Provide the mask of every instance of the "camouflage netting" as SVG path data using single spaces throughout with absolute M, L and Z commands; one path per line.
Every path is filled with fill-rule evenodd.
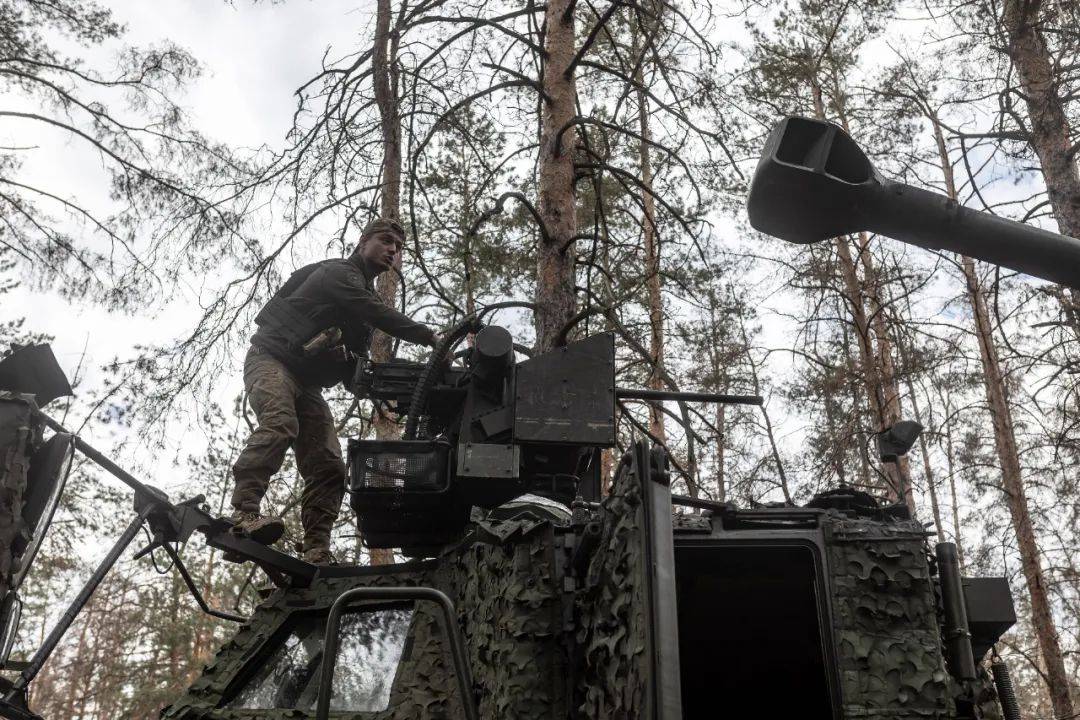
M 709 518 L 703 515 L 694 514 L 682 512 L 675 512 L 672 517 L 674 531 L 685 534 L 698 533 L 702 533 L 706 534 L 711 532 L 712 528 L 711 522 Z
M 431 572 L 418 571 L 323 580 L 315 582 L 311 588 L 276 592 L 256 610 L 249 622 L 222 647 L 182 698 L 161 712 L 162 718 L 201 718 L 277 720 L 308 717 L 313 714 L 294 710 L 240 710 L 216 709 L 236 676 L 267 641 L 280 631 L 293 611 L 327 610 L 336 597 L 349 588 L 361 586 L 426 585 L 431 583 Z M 419 603 L 416 608 L 410 634 L 413 638 L 413 651 L 402 659 L 391 693 L 390 707 L 382 713 L 334 713 L 334 717 L 371 719 L 410 718 L 433 720 L 455 717 L 460 708 L 451 690 L 453 686 L 450 656 L 441 639 L 436 609 L 429 603 Z
M 890 523 L 833 516 L 825 521 L 832 589 L 834 637 L 839 668 L 843 718 L 953 718 L 952 692 L 942 653 L 934 592 L 926 557 L 923 529 L 915 522 Z
M 973 707 L 974 716 L 979 720 L 1004 720 L 999 697 L 989 670 L 981 666 L 976 669 L 979 676 L 972 684 L 970 696 L 970 701 Z
M 647 653 L 648 644 L 647 589 L 643 567 L 646 560 L 644 509 L 640 484 L 635 474 L 624 464 L 617 474 L 609 495 L 602 504 L 603 532 L 601 542 L 590 564 L 584 589 L 578 599 L 579 615 L 577 641 L 584 658 L 581 676 L 577 684 L 581 716 L 592 719 L 645 717 L 647 681 L 651 663 Z
M 561 645 L 558 632 L 559 605 L 558 584 L 553 580 L 554 532 L 549 523 L 523 522 L 484 523 L 471 541 L 436 561 L 409 571 L 393 565 L 387 573 L 316 581 L 310 589 L 278 591 L 256 610 L 249 623 L 221 648 L 183 698 L 161 712 L 164 719 L 275 720 L 312 717 L 313 711 L 217 709 L 235 676 L 287 620 L 291 612 L 325 610 L 344 590 L 358 586 L 425 585 L 443 590 L 454 600 L 467 645 L 481 719 L 565 717 Z M 394 681 L 387 711 L 360 713 L 333 712 L 332 718 L 375 720 L 448 720 L 463 717 L 449 649 L 438 623 L 438 610 L 430 603 L 418 603 L 409 633 L 410 641 Z
M 215 710 L 233 678 L 292 612 L 326 608 L 343 589 L 365 585 L 431 585 L 448 593 L 457 604 L 460 626 L 466 639 L 475 693 L 482 719 L 547 719 L 579 717 L 601 720 L 646 717 L 649 703 L 649 628 L 646 561 L 645 512 L 640 484 L 624 465 L 601 509 L 602 534 L 582 586 L 573 598 L 573 638 L 562 631 L 570 609 L 564 600 L 573 587 L 562 582 L 565 533 L 546 522 L 523 520 L 481 523 L 463 544 L 430 564 L 388 568 L 386 573 L 317 582 L 312 589 L 277 592 L 223 649 L 182 699 L 162 713 L 169 720 L 273 720 L 310 717 L 313 712 Z M 911 720 L 955 718 L 962 688 L 947 675 L 940 635 L 937 604 L 926 551 L 924 530 L 915 522 L 855 518 L 833 511 L 821 515 L 821 538 L 832 624 L 832 640 L 843 720 Z M 402 663 L 392 686 L 390 708 L 380 713 L 334 713 L 331 717 L 376 720 L 431 720 L 462 717 L 450 657 L 433 608 L 420 603 L 413 618 L 411 654 Z M 725 540 L 717 518 L 689 515 L 674 518 L 679 536 Z M 1000 715 L 986 681 L 974 683 L 974 717 L 996 720 Z M 779 537 L 785 530 L 762 529 L 762 540 Z
M 478 691 L 480 718 L 496 719 L 540 720 L 567 717 L 566 694 L 563 685 L 565 663 L 560 630 L 562 611 L 560 584 L 556 579 L 554 533 L 551 524 L 526 522 L 488 522 L 478 527 L 479 541 L 468 546 L 456 556 L 452 575 L 469 652 L 474 684 Z

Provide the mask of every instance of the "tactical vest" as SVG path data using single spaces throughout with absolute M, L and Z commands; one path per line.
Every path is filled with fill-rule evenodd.
M 286 301 L 302 284 L 307 278 L 328 261 L 323 260 L 303 267 L 291 274 L 286 282 L 264 306 L 255 318 L 256 325 L 266 327 L 282 337 L 289 343 L 289 351 L 298 358 L 302 357 L 302 347 L 307 341 L 326 328 L 311 318 L 298 311 Z
M 305 357 L 303 346 L 316 335 L 332 325 L 321 323 L 296 309 L 287 300 L 304 282 L 312 274 L 325 264 L 334 260 L 324 260 L 303 267 L 295 271 L 260 311 L 255 319 L 257 326 L 271 331 L 286 342 L 287 346 L 284 351 L 280 348 L 257 342 L 257 336 L 253 341 L 284 364 L 304 383 L 328 387 L 351 379 L 355 366 L 355 358 L 339 347 L 338 352 L 328 352 L 312 357 Z

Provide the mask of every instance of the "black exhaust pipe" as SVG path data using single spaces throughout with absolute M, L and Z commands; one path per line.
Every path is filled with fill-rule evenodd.
M 956 547 L 954 543 L 943 542 L 937 544 L 935 548 L 939 574 L 944 618 L 943 634 L 945 638 L 947 658 L 951 673 L 959 680 L 970 680 L 976 678 L 976 665 L 971 640 L 965 600 Z
M 870 231 L 924 248 L 956 252 L 1074 288 L 1080 288 L 1080 240 L 960 206 L 946 196 L 883 178 L 851 137 L 833 123 L 799 117 L 781 119 L 769 135 L 751 185 L 748 201 L 749 220 L 755 229 L 794 243 L 810 243 L 853 232 Z

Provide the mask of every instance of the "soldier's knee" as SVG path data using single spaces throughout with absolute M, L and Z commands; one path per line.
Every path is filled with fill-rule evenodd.
M 339 486 L 343 487 L 345 482 L 346 470 L 344 463 L 337 457 L 325 457 L 314 462 L 309 466 L 307 475 L 310 482 L 316 485 L 335 488 Z
M 288 449 L 294 442 L 298 434 L 295 418 L 290 422 L 288 417 L 264 419 L 249 438 L 242 452 L 233 465 L 233 474 L 238 478 L 251 472 L 261 473 L 266 467 L 275 472 L 280 465 Z
M 261 419 L 256 435 L 263 433 L 269 442 L 277 440 L 284 440 L 291 444 L 299 437 L 299 422 L 295 415 L 282 413 L 270 415 Z

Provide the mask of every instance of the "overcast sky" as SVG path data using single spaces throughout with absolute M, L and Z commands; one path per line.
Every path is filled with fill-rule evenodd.
M 178 97 L 192 118 L 193 125 L 210 138 L 240 147 L 280 146 L 291 122 L 294 105 L 293 91 L 318 71 L 324 51 L 334 58 L 352 51 L 369 27 L 374 3 L 363 0 L 294 0 L 282 3 L 237 1 L 232 5 L 218 0 L 190 0 L 186 2 L 116 0 L 103 2 L 128 29 L 122 43 L 146 47 L 170 41 L 189 51 L 201 64 L 205 72 Z M 80 375 L 84 393 L 101 381 L 100 366 L 117 356 L 128 357 L 135 345 L 171 339 L 189 327 L 197 316 L 194 306 L 176 302 L 156 312 L 110 313 L 89 303 L 70 304 L 58 293 L 25 285 L 4 298 L 0 321 L 23 316 L 29 330 L 52 334 L 57 357 L 69 376 Z M 93 206 L 106 203 L 106 178 L 100 159 L 78 140 L 30 124 L 6 119 L 0 126 L 0 138 L 38 147 L 22 155 L 27 178 L 62 195 L 77 197 Z M 87 55 L 88 63 L 106 73 L 120 44 L 113 44 Z M 218 397 L 226 401 L 240 391 L 240 362 L 234 376 L 220 378 Z M 171 450 L 197 448 L 197 439 L 172 436 Z M 100 428 L 90 429 L 87 438 L 106 448 L 111 444 Z M 173 457 L 157 458 L 155 472 L 164 472 Z M 146 456 L 124 458 L 149 470 Z M 6 104 L 19 103 L 15 98 L 5 98 Z

